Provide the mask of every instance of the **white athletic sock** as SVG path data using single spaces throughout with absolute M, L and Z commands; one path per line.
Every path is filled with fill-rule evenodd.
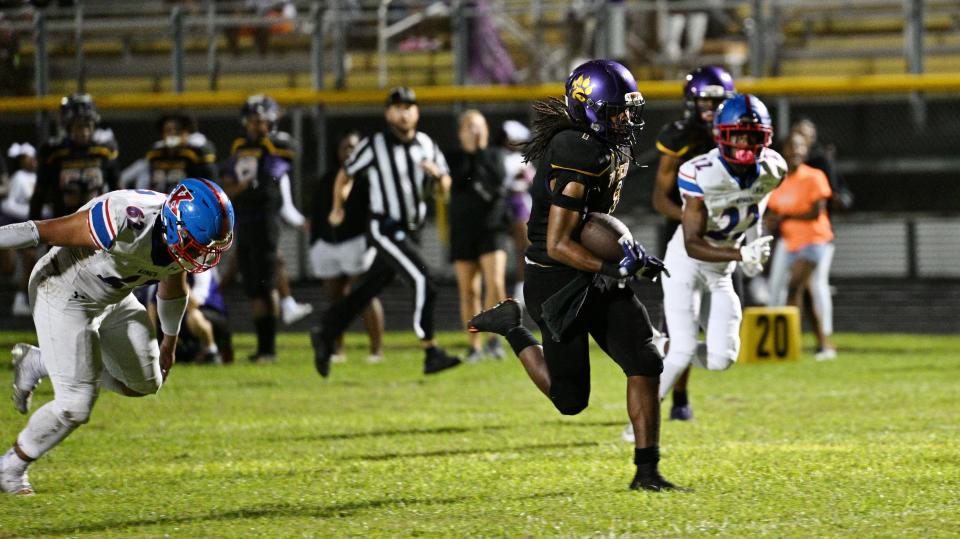
M 50 401 L 31 415 L 27 425 L 19 435 L 17 441 L 20 448 L 27 456 L 35 460 L 42 456 L 69 435 L 77 427 L 63 424 L 59 419 L 57 412 L 59 408 L 55 401 Z
M 216 343 L 212 343 L 207 349 L 207 352 L 213 354 L 218 353 L 219 349 Z
M 292 296 L 288 296 L 281 299 L 281 309 L 285 311 L 296 308 L 297 303 Z

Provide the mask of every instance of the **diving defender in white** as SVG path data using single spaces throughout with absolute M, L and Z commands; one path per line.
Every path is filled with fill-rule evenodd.
M 186 179 L 168 195 L 146 190 L 114 191 L 93 199 L 74 214 L 51 220 L 32 221 L 0 227 L 0 249 L 33 247 L 45 242 L 53 247 L 34 267 L 28 288 L 40 348 L 18 343 L 13 349 L 14 373 L 13 403 L 20 413 L 28 413 L 32 391 L 44 376 L 50 378 L 56 397 L 34 412 L 12 447 L 0 460 L 0 491 L 24 495 L 34 494 L 27 477 L 27 467 L 87 421 L 101 388 L 134 398 L 158 392 L 174 362 L 177 337 L 189 294 L 184 271 L 198 273 L 214 267 L 232 243 L 234 219 L 233 206 L 220 187 L 207 180 Z M 158 281 L 158 312 L 163 338 L 159 346 L 144 308 L 130 293 L 135 287 Z
M 664 261 L 672 274 L 662 280 L 666 321 L 670 331 L 670 347 L 665 359 L 659 389 L 661 399 L 668 393 L 681 373 L 693 362 L 710 370 L 726 370 L 737 360 L 740 345 L 739 332 L 742 315 L 740 302 L 734 290 L 731 276 L 738 261 L 748 276 L 758 275 L 769 256 L 771 236 L 760 236 L 761 218 L 770 194 L 780 183 L 786 174 L 787 166 L 783 158 L 769 147 L 772 137 L 772 124 L 766 106 L 753 95 L 739 94 L 725 100 L 717 110 L 714 121 L 714 133 L 718 147 L 683 164 L 679 170 L 678 187 L 682 196 L 682 224 L 669 243 Z M 710 293 L 709 312 L 701 312 L 701 296 Z M 697 342 L 701 326 L 706 331 L 706 347 Z

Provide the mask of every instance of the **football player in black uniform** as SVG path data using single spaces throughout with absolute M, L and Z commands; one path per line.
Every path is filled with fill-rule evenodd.
M 525 150 L 525 158 L 538 161 L 538 170 L 531 189 L 533 205 L 528 225 L 528 247 L 524 296 L 529 312 L 542 331 L 543 345 L 521 324 L 521 309 L 512 298 L 476 316 L 468 325 L 472 330 L 493 332 L 505 336 L 532 380 L 562 414 L 575 415 L 587 407 L 590 392 L 589 335 L 621 367 L 627 377 L 627 410 L 637 435 L 634 461 L 638 470 L 629 488 L 657 491 L 675 487 L 659 474 L 659 420 L 658 378 L 663 368 L 662 356 L 653 343 L 653 329 L 647 312 L 625 282 L 640 275 L 655 280 L 664 269 L 662 262 L 631 240 L 623 243 L 624 258 L 618 263 L 604 262 L 578 242 L 578 230 L 588 212 L 611 213 L 615 209 L 629 164 L 630 148 L 642 126 L 643 99 L 632 75 L 624 66 L 609 60 L 592 60 L 576 68 L 566 81 L 565 102 L 555 99 L 536 104 L 540 116 L 534 125 L 534 137 Z
M 279 105 L 271 98 L 262 94 L 249 97 L 240 111 L 246 135 L 235 140 L 221 175 L 223 187 L 236 208 L 236 230 L 238 267 L 242 277 L 245 292 L 252 302 L 252 311 L 257 338 L 257 352 L 249 359 L 259 362 L 270 362 L 276 360 L 276 324 L 279 313 L 277 282 L 279 228 L 278 216 L 282 205 L 280 187 L 283 176 L 291 174 L 296 153 L 295 142 L 287 133 L 277 131 L 276 124 L 280 114 Z
M 38 158 L 37 184 L 30 205 L 30 220 L 71 215 L 87 202 L 99 195 L 118 188 L 119 176 L 116 160 L 118 153 L 114 139 L 106 136 L 98 137 L 95 130 L 100 118 L 92 98 L 89 94 L 76 94 L 62 98 L 60 108 L 60 124 L 62 132 L 60 137 L 42 146 Z M 52 205 L 52 215 L 43 215 L 43 207 L 47 204 Z
M 716 147 L 712 128 L 714 112 L 723 100 L 733 95 L 735 91 L 733 78 L 727 71 L 718 66 L 709 65 L 696 68 L 686 76 L 684 88 L 685 108 L 684 119 L 666 124 L 657 137 L 656 146 L 661 154 L 652 198 L 654 208 L 667 219 L 662 229 L 661 245 L 666 245 L 680 223 L 681 213 L 681 201 L 677 183 L 678 170 L 681 164 Z M 690 371 L 689 367 L 678 380 L 673 389 L 673 400 L 669 417 L 673 420 L 691 420 L 693 416 L 692 408 L 689 403 L 686 389 Z M 629 440 L 629 433 L 624 435 Z
M 180 113 L 162 115 L 156 125 L 162 138 L 154 144 L 145 157 L 149 166 L 149 189 L 168 194 L 173 187 L 186 178 L 195 178 L 216 179 L 217 174 L 215 149 L 210 141 L 202 134 L 197 131 L 196 122 L 191 116 Z

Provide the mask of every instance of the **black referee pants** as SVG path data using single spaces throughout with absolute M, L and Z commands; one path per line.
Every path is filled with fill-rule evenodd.
M 422 341 L 432 339 L 434 335 L 434 307 L 436 295 L 436 286 L 428 271 L 417 243 L 399 224 L 389 221 L 372 220 L 370 226 L 368 238 L 377 249 L 377 256 L 372 266 L 352 288 L 347 296 L 330 306 L 322 318 L 322 335 L 331 339 L 340 336 L 369 303 L 374 298 L 399 275 L 412 289 L 414 305 L 413 314 L 413 330 Z

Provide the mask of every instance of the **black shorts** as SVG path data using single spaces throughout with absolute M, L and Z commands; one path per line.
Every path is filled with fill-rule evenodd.
M 551 376 L 551 400 L 562 413 L 576 413 L 586 407 L 590 391 L 589 336 L 618 364 L 627 376 L 659 376 L 663 368 L 662 357 L 652 342 L 652 326 L 646 310 L 629 287 L 604 291 L 591 286 L 577 319 L 559 341 L 554 340 L 542 318 L 542 303 L 577 276 L 577 271 L 567 267 L 546 268 L 529 264 L 525 267 L 524 298 L 531 316 L 541 329 L 545 359 Z
M 452 222 L 450 228 L 450 260 L 455 261 L 475 261 L 485 254 L 504 249 L 505 237 L 505 231 L 486 227 Z
M 260 222 L 260 226 L 247 225 L 237 228 L 237 247 L 238 267 L 243 283 L 245 294 L 251 298 L 267 298 L 276 287 L 279 227 L 275 218 Z

